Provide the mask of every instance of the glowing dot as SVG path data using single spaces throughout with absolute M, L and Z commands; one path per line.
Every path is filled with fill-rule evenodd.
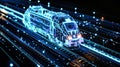
M 49 62 L 54 63 L 52 61 Z
M 22 8 L 25 9 L 25 7 Z
M 76 10 L 77 10 L 77 7 L 73 8 Z
M 86 23 L 86 21 L 83 21 L 83 23 Z
M 101 17 L 101 21 L 104 21 L 104 17 Z
M 38 0 L 38 4 L 40 1 L 41 0 Z
M 73 35 L 73 37 L 76 37 L 76 35 Z
M 19 32 L 19 30 L 16 31 Z
M 59 67 L 57 64 L 55 67 Z
M 84 17 L 84 15 L 81 16 Z
M 40 42 L 40 40 L 37 41 Z
M 22 32 L 25 33 L 25 31 Z
M 81 17 L 81 15 L 78 16 Z
M 99 19 L 96 19 L 96 21 L 99 21 Z
M 93 12 L 94 15 L 96 12 Z
M 48 2 L 48 7 L 50 7 L 50 2 Z
M 10 67 L 13 67 L 13 63 L 10 63 Z
M 17 19 L 14 20 L 17 21 Z
M 113 39 L 110 39 L 110 41 L 113 41 Z
M 92 37 L 89 38 L 92 39 Z
M 96 32 L 95 35 L 96 36 L 97 36 Z
M 45 50 L 43 50 L 42 53 L 45 53 Z
M 45 43 L 48 44 L 48 42 Z
M 39 63 L 38 65 L 37 63 L 37 67 L 40 67 Z
M 57 47 L 53 48 L 56 49 L 57 49 Z
M 73 12 L 76 14 L 77 12 L 78 11 Z
M 60 10 L 63 10 L 63 8 L 60 8 Z
M 95 16 L 92 17 L 95 18 Z
M 50 4 L 50 2 L 47 3 Z
M 116 32 L 116 34 L 119 34 L 119 32 Z

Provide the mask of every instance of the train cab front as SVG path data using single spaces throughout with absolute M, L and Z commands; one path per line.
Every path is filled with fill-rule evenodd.
M 68 47 L 72 48 L 77 47 L 81 46 L 79 45 L 85 42 L 84 41 L 84 40 L 80 32 L 79 31 L 77 23 L 75 21 L 71 21 L 69 22 L 65 22 L 63 23 L 67 33 L 68 34 L 64 37 L 66 38 L 65 41 L 65 46 Z

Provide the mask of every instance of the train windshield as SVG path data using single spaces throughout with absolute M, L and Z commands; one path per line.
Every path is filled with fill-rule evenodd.
M 77 29 L 77 25 L 75 23 L 71 22 L 72 23 L 65 23 L 65 26 L 67 30 L 76 30 Z

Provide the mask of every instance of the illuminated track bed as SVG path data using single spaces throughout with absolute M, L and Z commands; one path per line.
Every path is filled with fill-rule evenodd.
M 57 51 L 61 52 L 62 51 L 62 55 L 67 55 L 66 58 L 68 58 L 68 60 L 72 60 L 72 59 L 75 59 L 74 55 L 71 54 L 71 53 L 69 53 L 70 51 L 67 51 L 56 46 L 56 48 L 54 47 L 52 49 L 58 50 Z M 20 34 L 17 33 L 20 33 L 20 30 L 17 30 L 17 29 L 13 28 L 10 29 L 11 32 L 16 32 L 16 35 L 19 36 L 20 39 L 25 40 L 25 41 L 22 42 L 28 42 L 29 39 L 28 39 L 28 37 L 26 38 L 25 37 L 30 35 L 30 31 L 28 31 L 29 32 L 29 35 L 28 34 L 26 36 L 24 35 L 24 37 L 21 37 Z M 9 23 L 5 25 L 5 23 L 3 23 L 6 27 L 9 27 L 9 25 L 13 25 L 13 26 L 10 26 L 10 27 L 20 27 L 19 29 L 21 28 L 22 29 L 24 28 L 20 26 L 18 26 L 18 24 L 17 24 L 14 26 L 12 23 Z M 39 48 L 39 49 L 41 48 L 42 49 L 41 47 L 43 46 L 42 44 L 41 47 L 39 48 L 40 45 L 36 46 L 34 44 L 30 44 L 30 42 L 28 43 L 29 44 L 29 47 L 31 45 L 33 48 L 36 48 L 36 49 Z M 39 38 L 38 37 L 35 37 L 35 40 L 37 38 L 37 41 L 39 41 Z M 25 31 L 23 31 L 23 34 L 25 34 Z M 65 60 L 63 59 L 65 64 Z M 51 46 L 52 47 L 52 44 L 50 44 Z M 63 53 L 64 51 L 66 54 Z M 26 32 L 27 32 L 27 29 L 26 29 Z M 33 35 L 33 33 L 31 33 Z M 26 39 L 28 39 L 27 41 Z M 39 35 L 36 35 L 39 36 Z M 46 55 L 49 56 L 49 55 Z M 49 49 L 47 48 L 47 49 Z M 69 57 L 70 56 L 70 58 Z M 81 58 L 81 59 L 83 59 Z M 12 22 L 12 21 L 11 21 Z M 6 25 L 7 25 L 7 26 Z M 14 30 L 13 29 L 14 29 Z M 15 30 L 15 31 L 14 31 Z M 22 35 L 23 36 L 23 35 Z M 32 37 L 33 38 L 33 37 Z M 31 39 L 31 38 L 30 38 Z M 49 46 L 50 47 L 50 46 Z M 50 49 L 51 50 L 51 49 Z M 47 51 L 46 52 L 47 52 Z M 62 57 L 63 58 L 63 57 Z M 62 60 L 62 59 L 61 59 Z M 83 60 L 84 60 L 84 59 Z

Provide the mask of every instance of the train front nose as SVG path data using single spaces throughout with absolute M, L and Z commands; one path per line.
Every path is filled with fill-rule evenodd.
M 83 38 L 81 34 L 74 34 L 76 35 L 71 35 L 67 36 L 66 43 L 68 47 L 76 47 L 80 45 L 80 44 L 84 42 Z

